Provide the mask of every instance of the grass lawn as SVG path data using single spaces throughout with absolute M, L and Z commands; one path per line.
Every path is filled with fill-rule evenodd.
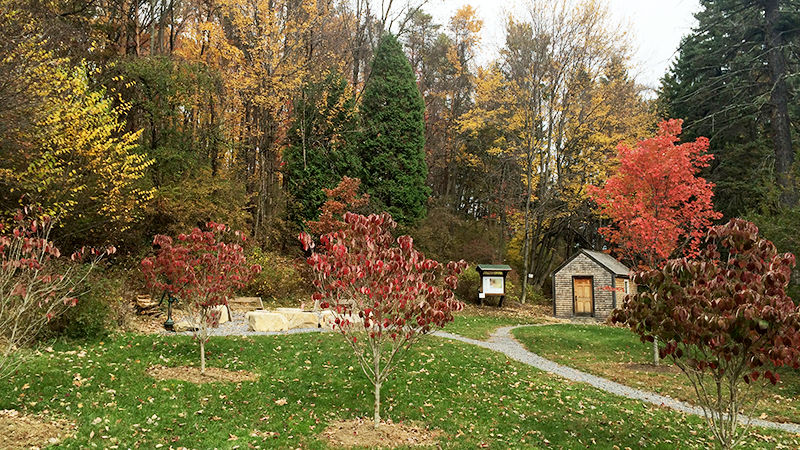
M 11 408 L 35 414 L 47 410 L 50 417 L 64 417 L 78 422 L 77 436 L 60 444 L 65 448 L 187 447 L 192 448 L 326 448 L 318 436 L 330 421 L 369 415 L 373 400 L 371 390 L 340 337 L 331 333 L 244 338 L 214 338 L 209 342 L 210 366 L 249 370 L 261 374 L 259 381 L 197 385 L 178 381 L 156 381 L 144 372 L 151 365 L 197 364 L 197 347 L 189 337 L 122 335 L 101 343 L 83 346 L 56 345 L 54 351 L 37 357 L 3 384 L 0 394 L 0 409 Z M 710 446 L 702 419 L 612 396 L 581 384 L 573 384 L 507 359 L 501 354 L 435 337 L 427 337 L 406 357 L 407 371 L 399 371 L 384 387 L 383 417 L 396 421 L 409 420 L 422 421 L 443 431 L 442 446 L 449 448 L 473 448 L 484 445 L 494 448 L 578 447 L 703 448 Z M 756 430 L 748 437 L 747 446 L 753 448 L 799 447 L 800 437 L 771 431 Z
M 642 343 L 637 335 L 627 329 L 596 325 L 559 324 L 515 329 L 513 334 L 527 349 L 542 356 L 572 367 L 605 377 L 626 385 L 659 393 L 690 402 L 695 402 L 696 396 L 687 378 L 668 360 L 661 361 L 666 370 L 654 371 L 652 365 L 652 343 Z M 800 423 L 800 372 L 789 369 L 779 371 L 782 380 L 778 385 L 767 387 L 755 413 L 771 420 Z
M 445 326 L 444 331 L 479 340 L 486 340 L 498 328 L 515 325 L 544 323 L 552 321 L 550 317 L 542 314 L 542 308 L 526 304 L 516 308 L 498 308 L 494 306 L 478 306 L 471 304 L 466 304 L 465 309 L 455 315 L 455 320 Z

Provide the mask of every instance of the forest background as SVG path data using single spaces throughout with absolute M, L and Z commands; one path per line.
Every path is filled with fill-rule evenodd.
M 547 301 L 550 271 L 578 248 L 609 248 L 598 229 L 608 224 L 587 195 L 587 185 L 601 185 L 617 165 L 616 147 L 652 136 L 661 118 L 684 119 L 682 141 L 707 136 L 715 159 L 702 175 L 715 184 L 714 204 L 724 218 L 741 217 L 754 221 L 781 251 L 800 251 L 797 150 L 800 3 L 794 0 L 702 1 L 696 27 L 682 41 L 677 58 L 654 98 L 632 78 L 631 43 L 635 38 L 613 21 L 601 1 L 531 2 L 525 14 L 506 18 L 505 41 L 495 60 L 479 66 L 481 18 L 471 6 L 459 9 L 447 23 L 435 23 L 424 4 L 349 0 L 0 0 L 0 210 L 7 219 L 22 205 L 37 204 L 60 220 L 53 238 L 64 251 L 113 243 L 120 251 L 92 281 L 98 288 L 64 322 L 73 333 L 85 334 L 115 318 L 115 304 L 143 285 L 134 266 L 151 251 L 155 233 L 175 235 L 212 219 L 250 233 L 248 256 L 266 268 L 245 292 L 286 303 L 307 299 L 298 234 L 318 218 L 327 193 L 345 177 L 359 178 L 369 200 L 352 206 L 359 212 L 389 211 L 426 255 L 435 259 L 510 264 L 517 273 L 531 273 L 524 293 L 514 277 L 514 298 Z M 460 291 L 467 296 L 473 287 L 468 281 Z M 352 186 L 329 193 L 336 198 Z

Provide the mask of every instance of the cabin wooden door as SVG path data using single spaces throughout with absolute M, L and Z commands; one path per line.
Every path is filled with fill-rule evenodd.
M 591 315 L 593 311 L 592 277 L 574 277 L 573 280 L 574 306 L 574 311 L 575 315 Z

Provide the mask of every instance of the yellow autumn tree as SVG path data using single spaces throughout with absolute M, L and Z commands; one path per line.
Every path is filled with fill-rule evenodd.
M 653 120 L 635 84 L 627 78 L 625 66 L 629 56 L 623 32 L 611 22 L 607 10 L 596 1 L 575 2 L 561 0 L 547 4 L 531 3 L 527 16 L 508 17 L 506 28 L 506 43 L 493 66 L 480 72 L 474 109 L 461 117 L 460 123 L 463 131 L 484 138 L 483 151 L 516 161 L 519 189 L 508 189 L 509 193 L 522 191 L 521 200 L 512 198 L 508 204 L 519 213 L 508 221 L 515 226 L 515 238 L 509 247 L 520 253 L 507 255 L 510 260 L 518 260 L 523 274 L 532 274 L 522 278 L 524 302 L 528 280 L 539 286 L 546 280 L 558 253 L 575 245 L 575 241 L 568 242 L 578 229 L 585 229 L 588 221 L 596 220 L 587 206 L 585 185 L 593 180 L 604 178 L 613 160 L 613 149 L 623 136 L 634 136 L 643 132 Z
M 253 226 L 256 237 L 261 238 L 269 221 L 276 216 L 279 201 L 281 180 L 280 165 L 294 97 L 308 80 L 315 32 L 320 30 L 331 9 L 330 5 L 312 0 L 216 0 L 212 12 L 190 25 L 178 51 L 185 58 L 213 65 L 224 77 L 229 126 L 226 133 L 236 149 L 236 160 L 246 174 L 248 191 L 253 194 Z
M 114 237 L 113 231 L 123 232 L 139 217 L 143 206 L 153 194 L 144 181 L 145 171 L 150 162 L 147 156 L 136 151 L 139 132 L 124 132 L 125 105 L 116 105 L 104 92 L 90 88 L 86 66 L 72 67 L 66 59 L 56 58 L 32 32 L 12 45 L 4 57 L 0 67 L 7 82 L 0 96 L 8 101 L 0 111 L 5 138 L 0 146 L 3 157 L 0 163 L 0 196 L 6 213 L 24 204 L 37 204 L 43 207 L 46 213 L 60 218 L 62 224 L 68 224 L 72 232 L 87 237 L 96 226 L 103 225 L 103 237 Z M 31 31 L 33 25 L 19 22 L 24 17 L 16 12 L 4 15 L 3 20 L 16 21 L 18 29 Z M 14 77 L 10 80 L 8 72 L 13 72 Z

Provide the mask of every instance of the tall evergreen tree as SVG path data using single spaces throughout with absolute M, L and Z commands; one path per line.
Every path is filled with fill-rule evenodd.
M 777 200 L 777 195 L 770 195 L 777 183 L 786 191 L 792 191 L 787 180 L 791 178 L 791 161 L 798 146 L 786 145 L 783 125 L 786 102 L 781 107 L 781 97 L 788 96 L 788 119 L 797 120 L 796 96 L 791 75 L 800 69 L 800 58 L 790 49 L 799 42 L 797 31 L 800 27 L 799 0 L 783 0 L 776 2 L 742 2 L 738 0 L 701 0 L 702 10 L 696 14 L 698 25 L 682 42 L 679 57 L 663 81 L 661 96 L 667 116 L 685 119 L 685 137 L 691 139 L 701 136 L 711 137 L 711 147 L 716 159 L 706 176 L 717 185 L 715 192 L 715 205 L 729 217 L 741 215 L 749 211 L 761 209 L 771 201 Z M 766 3 L 780 3 L 776 18 L 768 22 L 765 18 Z M 770 34 L 779 31 L 782 38 L 779 43 Z M 780 59 L 776 73 L 772 59 Z M 775 92 L 782 84 L 789 92 Z M 781 208 L 790 197 L 784 196 Z
M 285 181 L 284 185 L 289 194 L 288 214 L 290 219 L 299 222 L 317 219 L 320 207 L 327 200 L 322 188 L 334 188 L 344 176 L 358 177 L 360 173 L 360 162 L 355 152 L 354 145 L 358 124 L 355 99 L 349 85 L 339 72 L 331 71 L 320 81 L 306 85 L 294 107 L 292 124 L 288 136 L 290 145 L 283 153 Z
M 392 34 L 385 34 L 381 39 L 372 64 L 370 75 L 364 87 L 361 111 L 363 130 L 358 150 L 363 164 L 362 180 L 367 191 L 379 207 L 384 207 L 399 223 L 410 224 L 425 216 L 427 199 L 431 190 L 426 185 L 427 170 L 424 148 L 425 141 L 424 102 L 416 83 L 415 75 L 400 44 Z

